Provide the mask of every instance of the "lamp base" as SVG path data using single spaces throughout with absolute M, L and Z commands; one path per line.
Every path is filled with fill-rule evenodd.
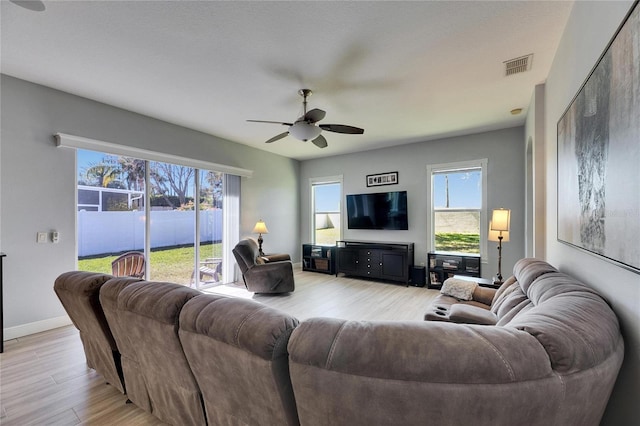
M 262 247 L 263 239 L 261 234 L 259 234 L 258 242 L 259 244 L 259 255 L 261 256 L 265 256 L 264 251 L 263 253 Z

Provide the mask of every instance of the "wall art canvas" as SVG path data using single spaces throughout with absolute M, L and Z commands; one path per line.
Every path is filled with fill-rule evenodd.
M 635 272 L 640 273 L 640 8 L 636 2 L 626 19 L 601 57 L 574 99 L 558 122 L 558 240 L 607 258 Z

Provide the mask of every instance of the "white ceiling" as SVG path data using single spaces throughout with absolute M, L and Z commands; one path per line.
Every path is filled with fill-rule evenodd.
M 544 83 L 573 2 L 564 1 L 463 1 L 382 2 L 154 1 L 44 1 L 46 10 L 38 12 L 1 0 L 1 72 L 295 159 L 306 159 L 522 125 L 535 84 Z M 308 106 L 328 111 L 322 123 L 345 124 L 365 128 L 364 136 L 323 132 L 330 145 L 325 150 L 289 137 L 268 145 L 263 142 L 287 128 L 273 124 L 246 123 L 246 118 L 293 122 L 301 113 L 300 87 L 314 90 Z M 505 78 L 503 61 L 534 53 L 532 70 Z M 525 108 L 519 116 L 509 114 L 513 108 Z

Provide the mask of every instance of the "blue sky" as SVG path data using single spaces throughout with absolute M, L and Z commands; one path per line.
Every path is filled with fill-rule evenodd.
M 339 184 L 328 184 L 326 185 L 315 185 L 315 207 L 316 211 L 325 212 L 340 212 L 340 201 L 341 197 Z
M 93 151 L 78 149 L 77 152 L 77 170 L 79 179 L 84 178 L 81 175 L 85 168 L 91 164 L 96 164 L 102 162 L 102 159 L 108 154 Z
M 449 190 L 449 207 L 454 208 L 481 208 L 481 171 L 473 171 L 471 172 L 455 172 L 446 174 L 436 174 L 434 177 L 434 198 L 436 207 L 446 207 L 446 191 L 445 176 L 448 176 Z

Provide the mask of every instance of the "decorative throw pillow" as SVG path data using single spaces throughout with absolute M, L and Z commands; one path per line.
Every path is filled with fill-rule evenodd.
M 440 293 L 451 296 L 460 300 L 472 300 L 473 293 L 475 289 L 478 285 L 476 282 L 464 280 L 453 278 L 448 278 L 443 284 Z

